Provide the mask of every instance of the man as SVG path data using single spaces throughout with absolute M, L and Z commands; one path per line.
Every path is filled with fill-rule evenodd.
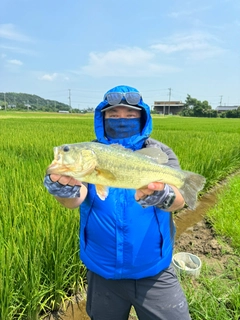
M 140 320 L 190 320 L 187 302 L 171 264 L 175 231 L 171 212 L 180 209 L 184 206 L 184 199 L 176 187 L 157 182 L 153 182 L 140 190 L 110 188 L 108 197 L 103 202 L 97 195 L 94 185 L 82 183 L 70 177 L 55 175 L 45 177 L 44 183 L 49 192 L 64 206 L 72 209 L 80 206 L 80 256 L 88 271 L 87 312 L 91 319 L 98 320 L 127 320 L 133 305 Z M 127 86 L 117 86 L 107 92 L 102 102 L 96 107 L 94 121 L 96 141 L 105 144 L 119 144 L 134 151 L 143 148 L 154 147 L 161 148 L 168 156 L 168 166 L 179 168 L 177 157 L 171 149 L 162 143 L 149 138 L 152 128 L 152 122 L 149 106 L 143 102 L 142 97 L 137 89 Z

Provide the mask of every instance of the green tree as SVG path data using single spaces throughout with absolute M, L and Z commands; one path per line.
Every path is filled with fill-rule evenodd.
M 201 102 L 201 101 L 191 97 L 190 95 L 187 95 L 186 101 L 185 102 L 184 107 L 180 114 L 183 116 L 202 117 L 217 117 L 217 112 L 215 112 L 209 104 L 208 101 L 205 100 Z
M 240 118 L 240 107 L 238 107 L 238 108 L 234 110 L 230 110 L 226 112 L 226 117 L 229 118 Z

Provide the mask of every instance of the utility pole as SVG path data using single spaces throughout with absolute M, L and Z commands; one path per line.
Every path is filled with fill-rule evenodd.
M 72 112 L 71 105 L 71 89 L 67 89 L 69 90 L 69 106 L 70 112 Z
M 5 110 L 6 112 L 6 97 L 4 92 L 4 100 Z
M 220 99 L 220 106 L 222 106 L 222 98 L 223 96 L 221 94 Z
M 169 92 L 169 103 L 168 114 L 170 114 L 170 108 L 171 94 L 171 88 L 168 88 Z

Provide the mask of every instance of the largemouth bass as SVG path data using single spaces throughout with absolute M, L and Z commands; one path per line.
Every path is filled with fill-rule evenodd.
M 70 176 L 82 182 L 90 183 L 95 185 L 98 196 L 104 201 L 107 196 L 109 187 L 132 189 L 138 189 L 147 186 L 149 183 L 158 181 L 175 186 L 179 189 L 186 203 L 190 209 L 195 209 L 197 198 L 197 194 L 203 187 L 205 183 L 205 178 L 198 174 L 192 172 L 174 169 L 163 164 L 169 160 L 167 156 L 160 148 L 144 148 L 135 152 L 120 145 L 106 145 L 94 142 L 85 142 L 74 144 L 67 144 L 60 146 L 54 148 L 54 160 L 47 169 L 47 174 L 56 174 Z

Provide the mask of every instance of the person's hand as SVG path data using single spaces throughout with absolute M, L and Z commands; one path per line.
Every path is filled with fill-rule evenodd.
M 82 185 L 81 182 L 73 178 L 74 177 L 59 175 L 55 174 L 51 174 L 50 177 L 50 179 L 54 182 L 58 182 L 63 185 L 75 186 L 76 185 L 80 186 Z
M 175 200 L 176 196 L 175 192 L 172 187 L 167 184 L 166 184 L 159 182 L 153 182 L 155 183 L 151 183 L 146 187 L 148 188 L 142 188 L 136 191 L 135 198 L 138 203 L 144 208 L 151 206 L 156 206 L 163 209 L 168 209 L 172 207 L 173 203 Z
M 162 191 L 164 188 L 165 184 L 160 182 L 153 182 L 149 184 L 147 185 L 149 186 L 136 190 L 135 198 L 138 202 L 140 199 L 144 199 L 147 196 L 151 195 L 155 192 L 153 191 Z
M 49 175 L 46 175 L 44 179 L 44 186 L 45 186 L 49 193 L 57 197 L 64 198 L 73 198 L 80 197 L 80 190 L 82 183 L 77 180 L 71 177 L 53 174 Z

